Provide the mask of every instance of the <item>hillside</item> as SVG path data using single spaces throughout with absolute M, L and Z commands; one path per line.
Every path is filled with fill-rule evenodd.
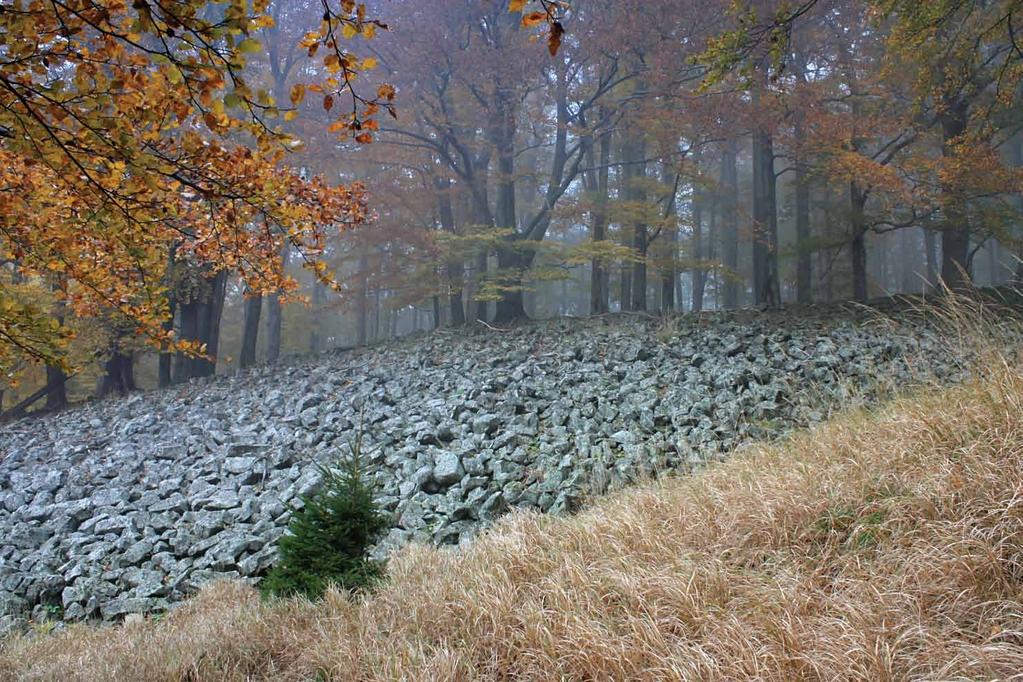
M 215 585 L 164 618 L 104 630 L 78 625 L 53 636 L 8 640 L 0 658 L 0 678 L 59 680 L 253 680 L 743 679 L 778 680 L 1011 679 L 1023 668 L 1023 505 L 1023 377 L 1015 367 L 991 360 L 985 375 L 957 388 L 921 390 L 877 410 L 851 412 L 773 445 L 756 445 L 692 477 L 673 477 L 613 494 L 578 515 L 559 518 L 524 512 L 510 515 L 470 546 L 454 551 L 415 546 L 398 553 L 390 567 L 390 580 L 362 602 L 334 593 L 321 603 L 262 604 L 253 589 L 237 582 Z
M 744 442 L 823 420 L 831 407 L 915 381 L 960 377 L 959 359 L 932 319 L 893 307 L 887 320 L 874 308 L 824 306 L 797 311 L 721 314 L 673 318 L 613 317 L 532 324 L 505 332 L 439 333 L 355 352 L 306 358 L 298 363 L 80 407 L 48 418 L 7 424 L 0 435 L 0 611 L 5 629 L 20 627 L 27 620 L 105 618 L 163 610 L 215 578 L 257 578 L 271 565 L 291 507 L 318 484 L 317 463 L 330 463 L 346 453 L 355 430 L 364 431 L 365 454 L 384 508 L 393 515 L 393 527 L 376 551 L 381 557 L 409 543 L 462 544 L 513 507 L 559 513 L 576 510 L 586 498 L 648 476 L 682 470 L 713 460 Z

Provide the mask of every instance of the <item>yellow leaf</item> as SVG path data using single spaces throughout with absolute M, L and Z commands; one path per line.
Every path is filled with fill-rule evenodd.
M 363 60 L 362 65 L 363 69 L 367 70 L 371 70 L 375 68 L 378 63 L 378 59 L 371 57 L 369 57 Z
M 295 110 L 290 110 L 285 112 L 284 117 L 284 121 L 288 122 L 293 120 L 298 117 L 298 112 Z
M 239 43 L 236 48 L 239 53 L 256 53 L 262 51 L 262 44 L 257 40 L 253 38 L 247 38 Z
M 509 12 L 523 12 L 528 0 L 510 0 L 509 5 Z
M 292 104 L 296 106 L 303 101 L 305 94 L 305 86 L 300 83 L 295 85 L 291 88 L 290 97 Z

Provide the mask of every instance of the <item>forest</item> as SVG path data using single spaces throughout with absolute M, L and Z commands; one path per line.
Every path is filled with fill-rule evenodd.
M 1023 0 L 0 0 L 0 681 L 451 680 L 1019 680 L 1023 657 Z
M 1020 254 L 1023 151 L 1018 1 L 907 1 L 711 2 L 579 0 L 565 2 L 342 2 L 291 0 L 255 4 L 262 14 L 247 15 L 245 3 L 187 3 L 179 17 L 165 8 L 119 10 L 118 3 L 4 4 L 0 151 L 5 157 L 2 254 L 4 408 L 59 407 L 74 399 L 156 386 L 277 361 L 283 355 L 352 347 L 433 328 L 618 312 L 659 314 L 871 298 L 1014 283 Z

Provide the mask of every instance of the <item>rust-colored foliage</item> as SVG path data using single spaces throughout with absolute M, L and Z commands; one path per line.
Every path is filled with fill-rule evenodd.
M 287 121 L 297 113 L 245 80 L 245 60 L 263 49 L 257 35 L 274 25 L 265 0 L 182 0 L 173 3 L 115 0 L 78 0 L 54 2 L 20 1 L 0 7 L 0 258 L 9 265 L 0 287 L 0 370 L 7 372 L 23 358 L 65 365 L 63 349 L 67 336 L 45 307 L 27 303 L 12 284 L 29 281 L 57 289 L 60 303 L 75 317 L 114 311 L 133 323 L 137 333 L 156 345 L 195 352 L 162 327 L 167 314 L 165 273 L 169 251 L 213 270 L 237 270 L 251 291 L 292 291 L 296 285 L 281 268 L 279 253 L 287 242 L 325 282 L 331 277 L 319 260 L 329 231 L 356 225 L 366 218 L 365 194 L 360 186 L 333 187 L 318 179 L 306 181 L 281 164 L 294 141 L 274 126 L 282 111 Z M 382 25 L 366 17 L 365 5 L 346 0 L 331 5 L 324 0 L 324 24 L 301 41 L 311 54 L 326 46 L 327 81 L 293 88 L 291 106 L 299 104 L 306 90 L 323 92 L 325 110 L 343 98 L 353 103 L 336 126 L 367 142 L 374 112 L 394 99 L 394 90 L 382 85 L 370 99 L 351 89 L 357 73 L 373 67 L 372 59 L 359 60 L 340 48 L 344 37 L 370 38 Z

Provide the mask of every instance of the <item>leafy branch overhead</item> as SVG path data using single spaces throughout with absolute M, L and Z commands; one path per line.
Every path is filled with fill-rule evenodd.
M 56 288 L 59 302 L 75 316 L 94 316 L 111 311 L 133 322 L 135 332 L 159 347 L 202 353 L 165 327 L 168 253 L 173 250 L 178 260 L 240 273 L 250 291 L 295 291 L 297 283 L 284 272 L 278 255 L 285 246 L 296 251 L 323 282 L 338 286 L 320 261 L 329 232 L 359 225 L 368 215 L 361 186 L 333 186 L 320 179 L 304 180 L 282 163 L 297 141 L 278 126 L 282 105 L 245 70 L 249 59 L 263 50 L 259 35 L 275 25 L 266 0 L 185 0 L 173 3 L 89 0 L 80 2 L 24 3 L 0 6 L 0 147 L 5 190 L 0 195 L 0 258 L 15 265 L 18 279 Z M 310 55 L 327 46 L 324 82 L 294 88 L 291 106 L 298 105 L 305 90 L 323 92 L 325 109 L 346 97 L 352 105 L 333 127 L 365 143 L 376 126 L 372 117 L 382 107 L 393 115 L 394 88 L 380 84 L 371 96 L 355 91 L 356 76 L 374 67 L 372 58 L 358 59 L 340 47 L 344 38 L 370 38 L 384 24 L 367 17 L 364 4 L 345 1 L 329 6 L 325 0 L 322 26 L 303 42 Z M 9 370 L 19 357 L 65 366 L 60 329 L 47 336 L 50 312 L 21 302 L 16 290 L 6 283 L 0 284 L 0 369 Z M 299 113 L 295 108 L 284 110 L 283 121 L 291 121 Z

